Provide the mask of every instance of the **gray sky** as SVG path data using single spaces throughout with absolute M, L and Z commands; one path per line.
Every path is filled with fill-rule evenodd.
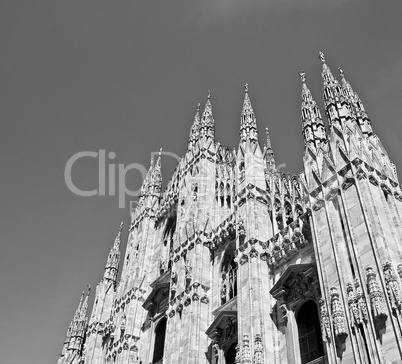
M 277 163 L 286 163 L 288 171 L 296 173 L 301 170 L 303 147 L 300 120 L 300 82 L 297 71 L 304 69 L 313 95 L 322 107 L 321 66 L 316 54 L 323 50 L 334 75 L 339 65 L 362 99 L 376 132 L 402 174 L 402 160 L 400 108 L 402 92 L 401 1 L 297 0 L 219 0 L 187 1 L 95 0 L 36 1 L 4 0 L 0 3 L 0 112 L 2 123 L 0 150 L 2 173 L 0 180 L 1 201 L 0 308 L 1 337 L 0 346 L 1 364 L 28 363 L 55 364 L 82 290 L 88 282 L 94 287 L 101 278 L 108 253 L 121 220 L 125 221 L 124 242 L 127 236 L 128 209 L 119 209 L 117 196 L 78 197 L 66 187 L 63 174 L 66 161 L 76 152 L 105 150 L 116 152 L 115 164 L 139 163 L 148 168 L 150 153 L 161 149 L 181 155 L 185 152 L 190 128 L 198 101 L 205 104 L 207 90 L 211 89 L 217 139 L 226 145 L 237 147 L 244 84 L 248 82 L 262 142 L 265 138 L 264 127 L 269 126 Z M 77 162 L 73 170 L 73 181 L 83 189 L 97 189 L 98 168 L 96 159 L 86 158 Z M 163 159 L 164 185 L 174 169 L 174 158 Z M 140 174 L 133 172 L 127 174 L 127 186 L 133 190 L 139 188 Z

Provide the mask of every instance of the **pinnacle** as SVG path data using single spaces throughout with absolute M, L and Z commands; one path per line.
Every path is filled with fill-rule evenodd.
M 190 130 L 189 138 L 189 142 L 195 142 L 198 138 L 199 134 L 200 122 L 200 103 L 197 104 L 196 114 L 195 114 L 193 123 Z
M 301 82 L 304 83 L 306 82 L 306 74 L 304 70 L 303 70 L 299 72 L 298 72 L 301 79 Z
M 247 115 L 252 116 L 254 119 L 254 113 L 249 96 L 249 88 L 247 83 L 245 86 L 245 94 L 243 104 L 242 112 L 241 114 L 242 116 Z
M 321 51 L 319 51 L 319 55 L 318 56 L 322 63 L 325 64 L 325 56 L 323 52 Z
M 209 91 L 208 90 L 207 99 L 200 124 L 200 132 L 201 136 L 206 137 L 214 138 L 214 121 L 212 111 L 211 96 L 211 92 Z
M 272 148 L 271 143 L 269 131 L 268 127 L 265 128 L 266 134 L 266 143 L 267 149 L 268 149 Z

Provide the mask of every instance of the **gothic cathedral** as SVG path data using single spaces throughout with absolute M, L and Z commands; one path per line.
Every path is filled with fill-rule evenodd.
M 214 138 L 214 122 L 210 93 L 202 114 L 198 106 L 190 133 L 187 151 L 178 164 L 165 190 L 161 192 L 161 155 L 151 165 L 142 186 L 138 206 L 132 213 L 128 239 L 120 280 L 117 281 L 120 253 L 121 226 L 108 257 L 102 280 L 97 284 L 92 312 L 87 316 L 89 292 L 83 295 L 67 333 L 58 364 L 264 364 L 348 363 L 385 364 L 402 363 L 402 194 L 395 167 L 372 127 L 362 102 L 340 69 L 340 81 L 335 78 L 321 53 L 323 92 L 327 128 L 306 82 L 306 75 L 301 71 L 301 122 L 305 146 L 303 159 L 304 169 L 298 176 L 281 173 L 276 166 L 268 130 L 264 147 L 260 148 L 256 121 L 246 84 L 240 123 L 240 142 L 237 150 L 223 146 Z

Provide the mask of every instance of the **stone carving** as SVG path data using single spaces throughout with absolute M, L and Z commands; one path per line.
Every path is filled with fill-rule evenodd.
M 348 302 L 349 308 L 349 314 L 351 321 L 352 325 L 359 325 L 361 322 L 361 318 L 359 308 L 357 303 L 353 286 L 350 282 L 349 284 L 348 282 L 347 287 Z
M 175 294 L 177 290 L 177 272 L 173 271 L 172 270 L 171 277 L 171 281 L 170 285 L 171 295 L 172 293 L 171 299 L 173 299 Z
M 254 364 L 260 364 L 264 363 L 263 356 L 263 348 L 261 334 L 257 334 L 255 335 L 254 346 Z
M 366 303 L 362 289 L 359 281 L 356 277 L 355 281 L 356 295 L 355 293 L 356 300 L 360 314 L 361 318 L 364 322 L 368 322 L 368 312 Z
M 400 278 L 402 279 L 402 265 L 400 262 L 397 266 L 397 271 Z
M 401 304 L 400 293 L 396 277 L 392 266 L 390 262 L 386 262 L 383 266 L 384 275 L 385 279 L 388 297 L 389 300 L 393 309 L 397 309 L 400 310 L 401 308 Z
M 235 336 L 235 334 L 237 330 L 237 326 L 235 322 L 231 319 L 229 318 L 227 321 L 227 326 L 225 330 L 225 340 L 229 339 Z
M 122 319 L 120 325 L 121 334 L 123 335 L 125 331 L 126 327 L 126 323 L 127 319 L 125 313 L 123 313 Z
M 339 299 L 339 294 L 336 287 L 331 287 L 330 291 L 331 299 L 331 310 L 335 337 L 338 339 L 344 339 L 348 335 L 346 327 L 344 311 Z
M 226 275 L 224 274 L 222 274 L 221 290 L 220 292 L 221 304 L 222 306 L 225 302 L 226 304 L 226 294 L 227 290 L 226 281 Z
M 219 354 L 219 346 L 218 342 L 214 341 L 213 345 L 212 346 L 213 354 L 214 358 L 218 358 Z
M 248 256 L 246 254 L 242 254 L 242 255 L 239 262 L 240 262 L 241 265 L 243 265 L 248 262 Z
M 292 294 L 292 299 L 300 299 L 304 298 L 305 294 L 310 290 L 310 287 L 311 279 L 300 272 L 297 277 L 296 281 L 292 287 L 291 296 Z
M 387 319 L 386 306 L 384 296 L 382 291 L 376 279 L 376 274 L 371 266 L 368 266 L 366 269 L 367 285 L 373 317 L 375 320 L 382 319 Z
M 165 260 L 164 262 L 161 258 L 159 261 L 159 265 L 160 275 L 161 275 L 166 271 Z
M 374 186 L 378 186 L 379 184 L 378 180 L 372 175 L 369 175 L 369 178 L 370 184 L 371 182 Z
M 238 233 L 239 237 L 243 237 L 243 240 L 246 235 L 246 232 L 245 231 L 243 219 L 239 219 L 238 226 Z
M 244 364 L 250 364 L 252 363 L 250 347 L 249 341 L 249 334 L 245 333 L 244 335 L 243 333 L 243 346 L 242 350 L 241 363 Z
M 235 360 L 235 364 L 241 364 L 241 360 L 240 347 L 238 343 L 235 348 L 236 352 Z
M 325 302 L 323 299 L 319 299 L 320 312 L 321 320 L 321 328 L 323 339 L 326 343 L 331 341 L 331 332 L 330 325 L 329 316 L 328 312 L 326 308 Z
M 288 313 L 287 308 L 285 303 L 284 303 L 280 305 L 280 310 L 282 314 L 282 315 L 285 325 L 287 325 L 288 319 Z
M 249 253 L 250 258 L 254 258 L 258 257 L 258 251 L 254 248 L 252 248 Z
M 188 258 L 185 262 L 185 278 L 186 282 L 191 281 L 192 277 L 192 266 Z

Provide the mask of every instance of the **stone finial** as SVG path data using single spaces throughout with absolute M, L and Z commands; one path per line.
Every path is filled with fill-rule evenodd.
M 344 78 L 344 72 L 342 68 L 340 67 L 338 67 L 339 72 L 342 79 Z
M 325 56 L 323 52 L 321 51 L 319 51 L 319 56 L 318 56 L 320 60 L 324 65 L 325 62 Z
M 248 93 L 249 89 L 248 83 L 246 83 L 245 86 L 245 93 Z
M 211 92 L 212 91 L 208 90 L 207 97 L 208 101 L 209 100 L 211 99 Z
M 301 82 L 304 83 L 306 82 L 306 75 L 305 71 L 301 70 L 303 71 L 298 72 L 299 75 L 301 79 Z

